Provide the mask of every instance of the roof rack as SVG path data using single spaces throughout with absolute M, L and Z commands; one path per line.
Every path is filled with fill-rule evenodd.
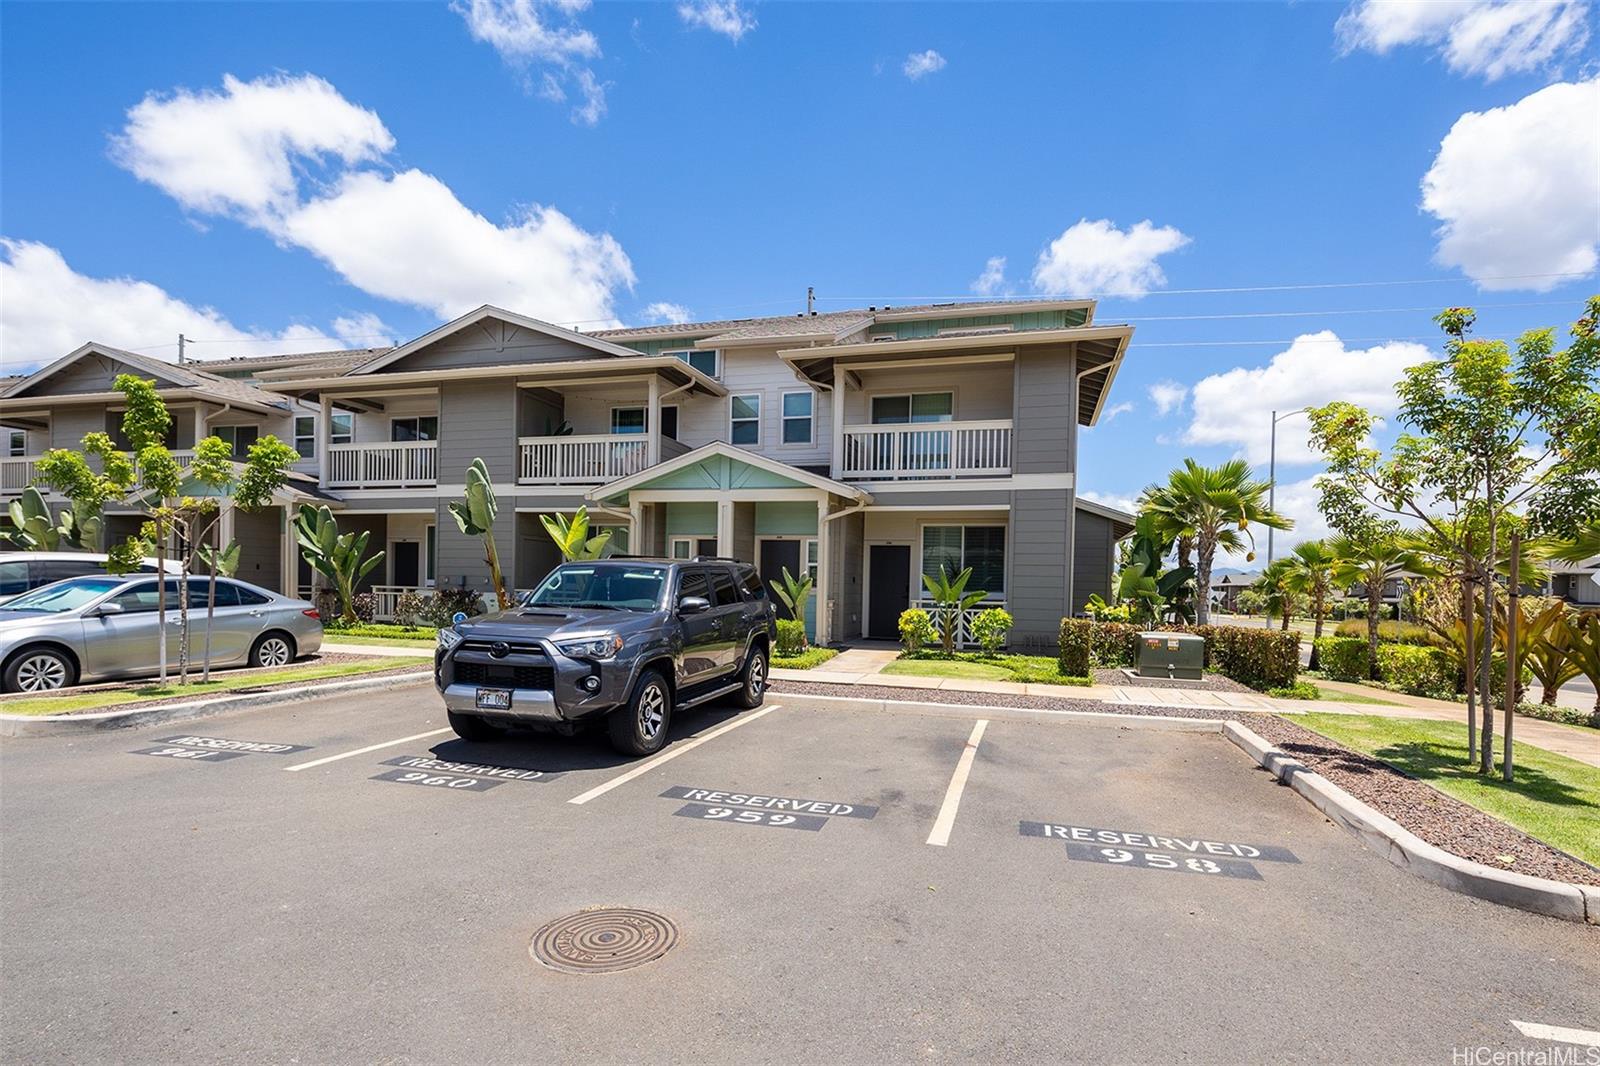
M 688 561 L 695 562 L 720 562 L 741 563 L 742 561 L 732 557 L 727 557 L 711 555 L 697 555 Z

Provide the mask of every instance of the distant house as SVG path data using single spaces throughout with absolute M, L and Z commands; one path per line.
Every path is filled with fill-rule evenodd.
M 1600 606 L 1600 555 L 1578 562 L 1555 562 L 1550 565 L 1549 595 L 1561 598 L 1571 604 L 1583 606 Z
M 1237 610 L 1237 600 L 1240 593 L 1250 587 L 1260 576 L 1260 572 L 1246 572 L 1225 574 L 1212 580 L 1210 584 L 1211 600 L 1214 606 L 1223 611 L 1234 614 Z

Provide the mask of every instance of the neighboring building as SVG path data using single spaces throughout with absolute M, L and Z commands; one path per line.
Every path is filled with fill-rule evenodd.
M 538 515 L 586 506 L 623 552 L 678 557 L 715 554 L 752 560 L 769 579 L 785 568 L 817 578 L 810 625 L 817 640 L 895 636 L 899 612 L 926 599 L 921 575 L 972 566 L 972 584 L 1015 615 L 1017 638 L 1054 643 L 1059 621 L 1097 593 L 1109 599 L 1116 541 L 1131 532 L 1132 516 L 1076 498 L 1078 427 L 1095 424 L 1133 332 L 1129 325 L 1095 326 L 1090 300 L 892 307 L 580 333 L 486 306 L 395 348 L 170 364 L 90 343 L 0 392 L 0 424 L 6 431 L 0 490 L 14 494 L 30 481 L 32 460 L 50 447 L 73 447 L 89 430 L 118 428 L 116 373 L 154 378 L 177 418 L 171 446 L 182 450 L 210 433 L 232 441 L 241 454 L 259 436 L 272 433 L 301 451 L 295 477 L 271 509 L 237 518 L 229 534 L 245 542 L 244 579 L 302 595 L 312 580 L 287 531 L 288 510 L 303 501 L 326 502 L 345 529 L 366 528 L 388 556 L 371 581 L 383 614 L 405 588 L 488 585 L 481 543 L 460 533 L 445 507 L 463 491 L 463 471 L 482 456 L 502 497 L 496 544 L 506 577 L 518 588 L 531 588 L 559 560 Z M 108 520 L 113 537 L 136 515 Z
M 1600 606 L 1600 555 L 1577 563 L 1553 562 L 1547 565 L 1549 573 L 1549 595 L 1563 599 L 1573 605 L 1589 607 Z
M 1212 603 L 1226 613 L 1237 613 L 1238 609 L 1237 601 L 1240 594 L 1251 587 L 1260 576 L 1260 572 L 1225 574 L 1212 580 L 1210 586 Z

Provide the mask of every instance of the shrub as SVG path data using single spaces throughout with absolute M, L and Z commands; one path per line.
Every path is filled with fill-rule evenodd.
M 1063 618 L 1060 625 L 1058 660 L 1060 673 L 1067 676 L 1088 677 L 1091 670 L 1091 639 L 1096 623 L 1083 619 Z
M 1409 694 L 1447 699 L 1454 695 L 1457 670 L 1454 658 L 1441 649 L 1396 643 L 1378 645 L 1377 668 L 1379 680 Z
M 1425 627 L 1414 623 L 1391 620 L 1381 620 L 1378 626 L 1379 642 L 1422 646 L 1431 645 L 1437 642 L 1433 634 Z M 1341 622 L 1335 629 L 1334 635 L 1340 637 L 1355 637 L 1366 641 L 1368 633 L 1365 615 Z
M 807 649 L 807 640 L 803 620 L 783 619 L 777 621 L 777 654 L 781 657 L 796 657 L 802 655 Z
M 1144 630 L 1140 626 L 1125 622 L 1107 621 L 1092 624 L 1090 644 L 1092 664 L 1097 668 L 1115 668 L 1132 665 L 1136 662 L 1138 634 Z
M 971 634 L 989 655 L 994 655 L 1005 642 L 1008 635 L 1014 624 L 1012 616 L 1005 609 L 996 607 L 983 610 L 974 617 L 970 628 Z
M 1329 679 L 1337 681 L 1365 681 L 1371 678 L 1371 670 L 1369 646 L 1365 638 L 1335 636 L 1322 638 L 1316 645 L 1321 670 Z
M 482 602 L 478 593 L 473 588 L 440 588 L 425 602 L 419 619 L 426 624 L 438 627 L 451 626 L 454 614 L 459 611 L 470 617 L 483 613 Z
M 910 608 L 901 613 L 898 620 L 898 627 L 902 646 L 906 653 L 914 655 L 925 645 L 935 641 L 938 635 L 931 619 L 925 610 Z
M 1207 648 L 1206 658 L 1212 668 L 1240 683 L 1257 690 L 1291 686 L 1295 683 L 1299 669 L 1299 638 L 1297 633 L 1232 626 L 1209 626 L 1204 636 Z
M 1321 693 L 1317 686 L 1309 681 L 1297 681 L 1292 686 L 1271 688 L 1267 693 L 1271 697 L 1283 699 L 1306 700 L 1317 700 L 1321 698 Z
M 423 597 L 414 591 L 407 591 L 399 596 L 396 601 L 394 616 L 396 624 L 409 628 L 415 627 L 424 605 Z
M 350 603 L 359 623 L 370 623 L 374 620 L 376 604 L 375 597 L 370 593 L 362 593 L 355 596 Z

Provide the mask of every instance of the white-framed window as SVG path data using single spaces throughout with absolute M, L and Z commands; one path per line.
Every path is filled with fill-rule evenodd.
M 966 587 L 968 591 L 983 591 L 996 598 L 1004 596 L 1005 569 L 1006 527 L 1002 525 L 924 525 L 922 529 L 921 574 L 938 580 L 942 568 L 952 578 L 969 566 L 974 571 Z M 918 582 L 924 596 L 925 588 Z
M 391 442 L 402 442 L 433 441 L 438 440 L 438 416 L 409 416 L 391 418 Z
M 685 349 L 679 350 L 664 350 L 659 354 L 672 356 L 709 376 L 718 377 L 720 359 L 718 350 Z
M 669 557 L 677 560 L 687 560 L 693 558 L 694 538 L 688 537 L 672 537 L 669 541 Z
M 612 407 L 610 414 L 610 432 L 614 435 L 635 435 L 647 433 L 647 407 Z
M 313 458 L 316 453 L 316 420 L 314 416 L 296 416 L 294 420 L 294 440 L 293 445 L 299 455 L 303 458 Z
M 13 429 L 6 432 L 6 453 L 8 457 L 21 457 L 26 455 L 27 439 L 26 431 Z
M 730 443 L 737 445 L 751 445 L 760 443 L 761 394 L 740 394 L 730 396 Z
M 249 447 L 259 439 L 259 427 L 252 425 L 228 425 L 212 427 L 211 434 L 227 442 L 230 446 L 232 458 L 236 460 L 247 459 Z
M 336 411 L 331 414 L 330 427 L 330 444 L 349 444 L 353 442 L 353 414 L 349 412 L 340 412 Z
M 897 424 L 947 422 L 953 419 L 953 391 L 875 395 L 871 397 L 871 424 Z
M 781 443 L 788 445 L 802 445 L 814 443 L 814 423 L 815 395 L 810 389 L 784 392 L 781 398 Z
M 802 544 L 803 564 L 815 587 L 819 579 L 819 541 L 815 538 L 806 538 Z

